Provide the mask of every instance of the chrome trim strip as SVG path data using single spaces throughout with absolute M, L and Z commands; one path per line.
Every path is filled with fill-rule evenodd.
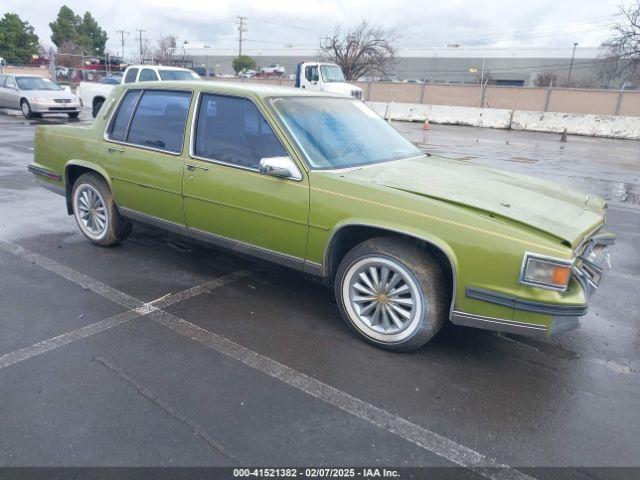
M 33 174 L 42 176 L 53 180 L 60 181 L 62 177 L 57 173 L 47 169 L 31 164 L 27 165 L 27 170 Z
M 549 290 L 563 292 L 567 290 L 568 286 L 562 287 L 556 287 L 541 283 L 529 281 L 525 280 L 525 276 L 527 265 L 529 259 L 538 259 L 561 266 L 573 268 L 575 262 L 575 258 L 572 260 L 561 259 L 531 252 L 525 252 L 523 258 L 520 270 L 518 282 L 523 285 Z
M 542 337 L 546 336 L 547 327 L 543 325 L 521 322 L 517 322 L 509 320 L 473 314 L 460 311 L 453 311 L 451 318 L 452 323 L 457 325 L 477 328 L 487 330 L 509 333 L 519 334 L 531 336 Z
M 121 214 L 131 220 L 157 226 L 188 237 L 194 239 L 202 241 L 236 252 L 249 255 L 283 265 L 297 270 L 301 270 L 305 271 L 305 260 L 301 258 L 243 242 L 175 223 L 123 207 L 118 207 Z M 312 267 L 309 273 L 312 273 L 313 269 Z
M 40 179 L 36 177 L 36 182 L 43 188 L 64 197 L 66 197 L 66 192 L 64 187 L 53 185 Z
M 473 287 L 467 287 L 466 292 L 466 296 L 471 299 L 484 301 L 502 306 L 524 311 L 555 316 L 582 316 L 586 314 L 588 309 L 588 304 L 578 305 L 567 305 L 551 304 L 518 298 L 499 292 Z

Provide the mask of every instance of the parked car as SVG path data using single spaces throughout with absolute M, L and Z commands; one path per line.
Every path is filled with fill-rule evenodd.
M 417 84 L 421 84 L 425 83 L 421 80 L 417 79 L 404 79 L 402 83 Z
M 329 63 L 307 62 L 302 62 L 296 67 L 295 87 L 304 89 L 337 94 L 349 95 L 364 101 L 364 94 L 362 89 L 355 85 L 347 83 L 342 70 L 340 66 Z
M 120 76 L 106 76 L 99 80 L 98 83 L 101 84 L 114 85 L 118 85 L 122 83 L 122 77 Z
M 242 71 L 237 75 L 241 78 L 252 78 L 256 76 L 257 72 L 254 70 L 248 69 L 250 70 L 244 70 Z
M 78 97 L 49 79 L 34 75 L 21 75 L 5 74 L 0 76 L 0 107 L 21 110 L 24 116 L 28 118 L 45 114 L 54 114 L 65 113 L 72 118 L 77 118 L 82 107 Z
M 266 76 L 280 76 L 285 74 L 286 70 L 284 67 L 278 64 L 271 64 L 266 67 L 262 67 L 260 70 L 260 74 Z
M 38 126 L 35 136 L 35 161 L 28 167 L 42 185 L 64 196 L 82 234 L 96 245 L 111 246 L 128 238 L 134 221 L 146 223 L 236 251 L 251 254 L 315 275 L 333 287 L 339 309 L 347 326 L 363 339 L 388 350 L 413 350 L 431 339 L 446 321 L 478 328 L 545 337 L 577 327 L 587 310 L 588 298 L 600 284 L 614 236 L 604 230 L 606 204 L 603 199 L 522 175 L 499 171 L 423 153 L 362 102 L 349 97 L 274 86 L 196 82 L 173 82 L 162 85 L 140 83 L 115 87 L 103 111 L 91 127 Z
M 175 67 L 152 65 L 135 65 L 127 67 L 125 71 L 121 82 L 126 84 L 130 83 L 154 81 L 173 81 L 196 80 L 201 78 L 196 73 L 188 69 Z M 80 82 L 78 93 L 84 105 L 92 108 L 92 117 L 96 117 L 105 100 L 110 94 L 115 84 L 98 82 Z

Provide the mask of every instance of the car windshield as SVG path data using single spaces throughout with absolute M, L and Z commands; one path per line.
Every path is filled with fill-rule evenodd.
M 321 65 L 320 68 L 324 82 L 344 82 L 345 80 L 343 73 L 340 67 L 335 65 Z
M 201 78 L 194 72 L 178 70 L 159 70 L 160 78 L 164 81 L 173 81 L 196 80 Z
M 20 90 L 43 90 L 56 91 L 63 90 L 57 84 L 50 80 L 39 77 L 28 77 L 16 77 L 16 81 Z
M 296 97 L 284 97 L 272 99 L 272 104 L 286 126 L 302 148 L 312 169 L 330 169 L 351 167 L 382 162 L 421 155 L 421 151 L 407 140 L 390 125 L 361 101 L 344 98 Z

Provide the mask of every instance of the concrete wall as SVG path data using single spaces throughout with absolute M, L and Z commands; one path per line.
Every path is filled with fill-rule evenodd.
M 640 139 L 640 118 L 636 117 L 527 111 L 502 109 L 484 109 L 473 107 L 467 107 L 381 102 L 366 102 L 369 106 L 382 116 L 393 120 L 429 122 L 436 124 L 447 124 L 494 128 L 560 133 L 566 130 L 568 134 L 630 139 Z

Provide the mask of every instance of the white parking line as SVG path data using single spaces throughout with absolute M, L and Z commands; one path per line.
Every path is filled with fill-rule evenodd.
M 263 355 L 169 313 L 160 310 L 150 315 L 151 319 L 195 341 L 211 348 L 244 364 L 340 409 L 401 437 L 456 464 L 493 480 L 532 480 L 532 477 L 510 467 L 445 437 L 415 424 L 407 420 L 306 375 Z
M 364 401 L 232 341 L 159 309 L 211 290 L 248 275 L 249 271 L 238 271 L 199 286 L 145 303 L 74 270 L 13 243 L 0 240 L 0 247 L 7 251 L 34 263 L 118 303 L 136 304 L 128 311 L 102 321 L 0 357 L 0 369 L 121 324 L 140 316 L 147 315 L 157 323 L 257 370 L 326 403 L 373 424 L 446 459 L 492 480 L 534 480 L 534 478 L 456 442 Z

